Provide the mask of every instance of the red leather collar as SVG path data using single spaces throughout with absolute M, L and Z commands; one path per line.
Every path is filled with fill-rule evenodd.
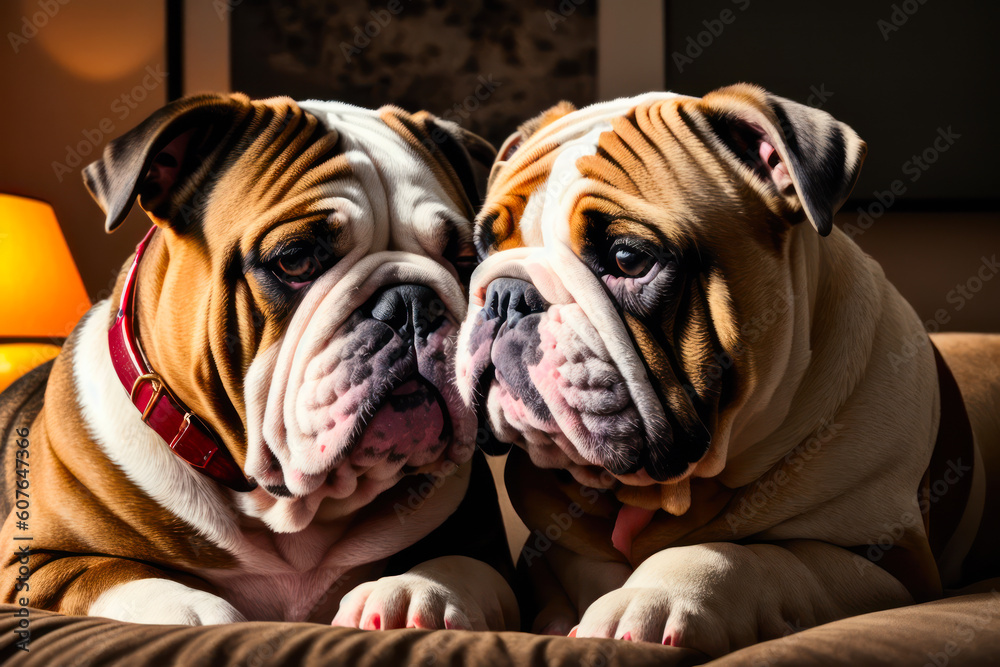
M 133 405 L 140 411 L 142 420 L 162 438 L 173 452 L 199 472 L 234 491 L 245 492 L 255 489 L 256 483 L 246 477 L 227 449 L 220 444 L 212 429 L 186 407 L 170 390 L 156 372 L 150 369 L 133 328 L 133 299 L 140 260 L 157 226 L 153 226 L 139 244 L 125 282 L 116 319 L 108 334 L 109 350 L 114 368 Z

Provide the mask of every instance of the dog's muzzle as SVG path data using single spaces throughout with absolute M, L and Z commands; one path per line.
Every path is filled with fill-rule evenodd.
M 311 286 L 298 307 L 274 355 L 262 355 L 248 374 L 266 395 L 266 407 L 259 425 L 251 418 L 251 450 L 247 466 L 272 497 L 308 499 L 310 508 L 326 497 L 358 503 L 374 497 L 407 474 L 436 473 L 449 464 L 464 464 L 471 456 L 475 430 L 474 416 L 464 407 L 455 385 L 452 361 L 458 316 L 465 308 L 465 298 L 451 274 L 430 259 L 405 253 L 386 252 L 364 258 L 338 275 L 332 271 Z
M 537 466 L 566 468 L 581 473 L 590 481 L 603 469 L 631 483 L 643 484 L 669 479 L 685 472 L 688 464 L 670 459 L 671 430 L 659 400 L 650 386 L 644 365 L 600 283 L 590 273 L 573 275 L 572 264 L 554 266 L 551 254 L 523 248 L 507 259 L 502 252 L 488 259 L 473 277 L 472 303 L 458 344 L 458 381 L 468 403 L 476 408 L 481 425 L 488 425 L 494 436 L 478 440 L 486 453 L 501 453 L 514 442 L 528 450 Z M 586 268 L 573 256 L 572 263 Z
M 359 311 L 359 317 L 369 319 L 360 326 L 358 335 L 363 348 L 370 330 L 373 354 L 357 354 L 349 360 L 347 372 L 364 387 L 366 375 L 371 377 L 371 395 L 359 410 L 354 444 L 349 443 L 347 454 L 352 461 L 366 462 L 384 457 L 388 462 L 405 461 L 404 468 L 415 469 L 432 462 L 451 437 L 451 427 L 448 406 L 432 380 L 441 374 L 433 365 L 442 361 L 432 339 L 444 328 L 453 331 L 449 324 L 435 292 L 428 287 L 420 285 L 399 285 L 386 288 L 375 294 Z M 379 347 L 389 350 L 380 360 Z M 378 373 L 388 380 L 380 383 Z

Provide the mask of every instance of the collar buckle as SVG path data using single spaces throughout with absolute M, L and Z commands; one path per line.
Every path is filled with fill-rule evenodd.
M 165 388 L 165 384 L 156 372 L 148 372 L 137 377 L 134 382 L 129 395 L 131 402 L 135 403 L 136 396 L 142 385 L 146 381 L 150 382 L 153 389 L 153 393 L 149 399 L 146 406 L 142 411 L 141 420 L 146 423 L 150 413 L 155 406 L 159 398 L 163 395 Z

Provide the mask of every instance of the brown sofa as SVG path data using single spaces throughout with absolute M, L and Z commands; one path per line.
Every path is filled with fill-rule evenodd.
M 137 667 L 141 665 L 199 667 L 314 665 L 355 665 L 371 667 L 466 665 L 500 666 L 509 665 L 593 667 L 712 664 L 720 666 L 893 665 L 965 666 L 1000 665 L 1000 583 L 999 579 L 982 583 L 955 596 L 933 602 L 846 619 L 752 646 L 711 662 L 704 656 L 692 651 L 614 640 L 574 639 L 515 633 L 407 630 L 369 632 L 302 623 L 251 623 L 200 627 L 135 625 L 99 618 L 61 616 L 46 611 L 28 610 L 28 625 L 31 635 L 27 653 L 17 648 L 20 618 L 14 605 L 0 605 L 0 653 L 4 665 L 30 667 Z

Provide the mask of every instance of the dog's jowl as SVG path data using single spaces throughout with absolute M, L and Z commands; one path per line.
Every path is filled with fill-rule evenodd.
M 2 543 L 26 545 L 29 576 L 21 577 L 19 554 L 6 553 L 1 585 L 7 600 L 28 597 L 32 607 L 146 622 L 207 624 L 243 620 L 311 620 L 365 628 L 413 627 L 516 628 L 517 606 L 501 571 L 507 549 L 485 460 L 474 457 L 476 423 L 454 387 L 454 341 L 468 304 L 463 281 L 475 263 L 471 220 L 479 201 L 473 163 L 492 160 L 493 148 L 452 123 L 390 107 L 372 111 L 334 102 L 252 101 L 243 95 L 202 95 L 172 103 L 108 146 L 101 159 L 84 170 L 86 185 L 105 212 L 108 232 L 121 225 L 136 199 L 154 225 L 119 275 L 112 295 L 85 314 L 52 367 L 27 376 L 6 395 L 5 417 L 30 434 L 31 509 L 27 532 L 9 514 Z
M 777 97 L 753 86 L 739 84 L 696 98 L 658 92 L 575 110 L 565 102 L 526 124 L 501 147 L 474 237 L 483 261 L 472 276 L 469 311 L 458 343 L 457 376 L 463 396 L 493 433 L 483 447 L 492 454 L 509 450 L 505 482 L 515 507 L 532 532 L 522 555 L 527 572 L 539 580 L 556 577 L 564 594 L 542 585 L 534 627 L 543 632 L 632 639 L 696 648 L 714 655 L 818 623 L 934 597 L 943 590 L 997 573 L 1000 550 L 984 516 L 996 516 L 1000 452 L 1000 379 L 981 370 L 1000 364 L 1000 335 L 927 336 L 917 316 L 874 263 L 833 222 L 833 215 L 851 192 L 867 149 L 854 130 L 824 112 Z

